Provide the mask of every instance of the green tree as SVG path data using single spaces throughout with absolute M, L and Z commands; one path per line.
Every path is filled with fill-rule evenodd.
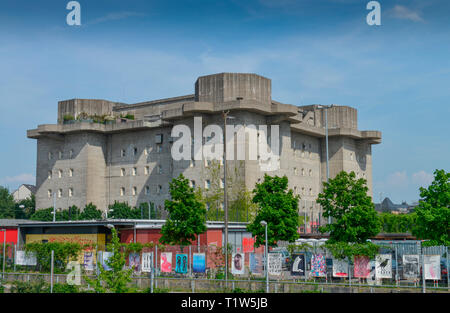
M 102 219 L 102 211 L 98 210 L 96 206 L 91 203 L 88 203 L 83 210 L 79 215 L 79 220 L 97 220 Z
M 15 217 L 15 204 L 13 196 L 12 196 L 7 188 L 0 186 L 0 218 L 7 219 L 11 219 Z
M 85 280 L 92 286 L 96 292 L 101 293 L 109 292 L 116 293 L 124 293 L 130 290 L 128 286 L 129 282 L 131 282 L 133 269 L 125 269 L 125 254 L 121 250 L 121 244 L 115 228 L 111 229 L 112 237 L 111 243 L 107 247 L 112 254 L 110 258 L 104 262 L 111 270 L 105 270 L 102 264 L 98 264 L 100 273 L 96 279 L 91 279 L 85 276 Z
M 424 245 L 443 245 L 450 246 L 450 173 L 448 173 L 444 170 L 436 170 L 434 173 L 434 180 L 427 189 L 420 187 L 420 193 L 421 199 L 418 206 L 415 209 L 415 213 L 417 214 L 416 227 L 413 232 L 415 236 L 421 239 L 429 239 Z
M 140 208 L 139 210 L 135 208 L 130 207 L 127 203 L 123 202 L 119 202 L 115 201 L 114 204 L 109 206 L 110 212 L 109 217 L 117 219 L 139 219 L 141 215 L 140 214 Z
M 205 205 L 198 200 L 193 188 L 189 186 L 189 181 L 181 173 L 178 178 L 174 178 L 170 184 L 170 191 L 171 199 L 165 201 L 165 207 L 169 213 L 169 215 L 161 230 L 162 237 L 160 239 L 160 243 L 175 245 L 180 245 L 182 250 L 184 246 L 191 244 L 191 241 L 195 240 L 197 235 L 203 233 L 207 230 L 205 217 L 206 213 Z
M 403 214 L 383 213 L 378 214 L 381 225 L 381 232 L 388 233 L 412 233 L 414 227 L 415 227 L 417 215 L 416 213 Z
M 318 195 L 317 202 L 323 207 L 323 216 L 333 218 L 332 223 L 319 228 L 321 232 L 329 232 L 330 236 L 330 242 L 365 243 L 371 237 L 377 235 L 380 229 L 380 224 L 371 197 L 367 195 L 368 189 L 366 185 L 367 181 L 364 179 L 356 179 L 354 172 L 348 173 L 342 170 L 335 178 L 323 183 L 324 187 L 323 192 Z
M 53 221 L 53 207 L 51 207 L 49 208 L 36 210 L 36 212 L 30 216 L 30 220 L 43 221 Z
M 33 194 L 29 197 L 20 201 L 15 204 L 15 218 L 18 219 L 30 219 L 31 215 L 35 214 L 35 195 Z M 23 208 L 20 207 L 23 206 Z
M 256 236 L 255 247 L 265 243 L 265 227 L 259 223 L 263 220 L 268 223 L 268 245 L 275 246 L 277 241 L 281 240 L 290 242 L 294 242 L 299 237 L 298 230 L 298 203 L 299 197 L 294 195 L 291 189 L 288 190 L 288 179 L 286 176 L 280 177 L 276 176 L 272 177 L 265 174 L 263 183 L 257 183 L 256 187 L 253 191 L 254 196 L 252 200 L 260 208 L 253 222 L 247 226 L 247 230 Z
M 318 195 L 317 202 L 323 207 L 323 217 L 332 217 L 332 223 L 318 228 L 322 232 L 329 232 L 330 238 L 325 245 L 332 253 L 334 257 L 342 259 L 346 257 L 351 258 L 356 255 L 365 255 L 371 257 L 375 255 L 378 250 L 378 246 L 366 240 L 371 237 L 377 235 L 380 230 L 380 223 L 372 201 L 371 197 L 367 195 L 368 189 L 366 179 L 356 179 L 354 171 L 349 173 L 342 171 L 335 178 L 323 183 L 324 187 L 323 192 Z

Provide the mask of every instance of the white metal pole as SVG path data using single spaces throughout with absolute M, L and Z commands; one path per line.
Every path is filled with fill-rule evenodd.
M 5 272 L 6 254 L 6 229 L 2 229 L 2 230 L 4 233 L 3 250 L 3 266 L 2 279 L 4 279 Z
M 53 293 L 53 281 L 54 265 L 54 250 L 51 250 L 51 280 L 50 293 Z
M 56 218 L 56 192 L 54 192 L 53 195 L 53 222 L 55 222 Z
M 421 255 L 422 257 L 422 292 L 425 293 L 426 293 L 426 288 L 425 271 L 425 266 L 424 257 L 423 250 Z
M 223 115 L 224 121 L 223 137 L 224 141 L 223 143 L 224 163 L 224 214 L 225 238 L 224 243 L 225 241 L 225 287 L 227 288 L 228 287 L 227 283 L 228 279 L 228 216 L 227 193 L 227 171 L 226 148 L 227 144 L 226 129 L 228 112 L 223 111 Z
M 327 184 L 329 181 L 329 156 L 328 137 L 328 128 L 327 111 L 328 107 L 325 107 L 325 115 L 326 133 L 326 173 L 327 177 L 326 178 Z M 331 216 L 329 216 L 328 219 L 328 224 L 331 224 Z
M 267 231 L 268 225 L 266 222 L 265 229 L 265 245 L 266 263 L 266 293 L 269 293 L 269 274 L 268 269 L 269 271 L 268 264 L 268 238 Z

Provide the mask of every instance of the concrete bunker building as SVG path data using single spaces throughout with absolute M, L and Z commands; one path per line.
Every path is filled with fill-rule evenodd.
M 151 202 L 164 214 L 164 200 L 169 197 L 169 181 L 181 173 L 191 181 L 192 186 L 207 188 L 210 178 L 209 161 L 172 160 L 171 147 L 175 138 L 171 137 L 172 126 L 179 124 L 189 125 L 193 134 L 194 116 L 202 116 L 203 126 L 212 124 L 223 125 L 223 111 L 228 109 L 235 118 L 230 123 L 244 125 L 279 125 L 280 139 L 280 169 L 268 175 L 287 175 L 290 189 L 301 196 L 298 213 L 307 215 L 317 221 L 321 212 L 315 200 L 326 178 L 326 159 L 324 110 L 317 105 L 299 106 L 277 102 L 271 98 L 271 80 L 256 74 L 238 73 L 221 73 L 199 77 L 195 83 L 195 94 L 131 104 L 92 99 L 73 99 L 58 102 L 58 124 L 45 124 L 27 131 L 28 138 L 37 139 L 36 198 L 36 209 L 53 207 L 53 196 L 56 192 L 56 209 L 65 208 L 75 205 L 81 208 L 91 202 L 104 211 L 115 201 L 125 202 L 134 207 L 143 202 Z M 358 131 L 357 109 L 347 106 L 334 106 L 328 109 L 329 141 L 329 169 L 331 178 L 341 171 L 354 171 L 358 177 L 367 179 L 370 193 L 372 197 L 372 145 L 381 143 L 381 131 Z M 227 161 L 231 172 L 235 169 L 248 190 L 252 190 L 256 182 L 262 179 L 265 173 L 261 171 L 257 160 Z

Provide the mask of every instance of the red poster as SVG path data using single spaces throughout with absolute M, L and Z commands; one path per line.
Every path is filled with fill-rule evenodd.
M 243 238 L 243 252 L 246 253 L 250 252 L 254 252 L 254 247 L 255 239 L 253 238 Z
M 370 272 L 370 263 L 369 265 L 370 260 L 369 257 L 365 256 L 355 256 L 354 261 L 354 277 L 359 278 L 366 278 L 369 276 Z

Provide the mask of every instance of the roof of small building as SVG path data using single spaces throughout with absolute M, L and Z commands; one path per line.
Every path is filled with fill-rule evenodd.
M 31 224 L 40 223 L 39 221 L 35 221 L 22 219 L 0 219 L 0 227 L 16 227 L 20 224 Z

